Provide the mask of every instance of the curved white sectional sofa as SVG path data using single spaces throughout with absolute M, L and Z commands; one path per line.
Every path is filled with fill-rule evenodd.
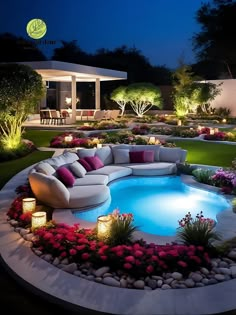
M 139 176 L 147 176 L 168 175 L 176 173 L 176 162 L 185 162 L 187 151 L 180 148 L 169 148 L 158 145 L 128 145 L 122 144 L 120 145 L 103 146 L 102 148 L 84 149 L 79 149 L 73 152 L 66 151 L 61 155 L 44 160 L 34 166 L 30 172 L 28 177 L 31 188 L 36 198 L 41 202 L 54 208 L 62 208 L 79 209 L 89 207 L 103 203 L 110 197 L 110 191 L 107 184 L 116 179 L 132 175 Z M 130 152 L 136 151 L 154 151 L 154 161 L 142 163 L 130 163 Z M 92 171 L 86 171 L 82 165 L 77 161 L 88 156 L 97 156 L 103 162 L 104 166 Z M 57 177 L 57 169 L 63 166 L 70 170 L 73 174 L 75 180 L 72 187 L 68 187 Z

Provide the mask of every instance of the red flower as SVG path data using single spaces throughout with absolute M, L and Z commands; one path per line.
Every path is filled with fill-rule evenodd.
M 153 273 L 154 269 L 152 265 L 148 265 L 146 269 L 146 272 L 150 274 L 151 273 Z
M 106 255 L 102 255 L 100 257 L 102 261 L 103 259 L 103 261 L 107 260 L 108 257 Z
M 64 251 L 59 255 L 64 258 L 65 257 L 67 256 L 67 253 Z
M 73 256 L 77 254 L 77 251 L 76 250 L 72 248 L 72 249 L 69 250 L 70 255 L 72 255 Z

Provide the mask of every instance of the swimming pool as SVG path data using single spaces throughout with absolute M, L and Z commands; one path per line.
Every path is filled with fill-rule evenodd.
M 132 177 L 115 181 L 109 185 L 111 193 L 111 198 L 102 205 L 83 212 L 75 212 L 74 215 L 80 219 L 92 222 L 96 222 L 98 216 L 110 213 L 117 208 L 123 213 L 133 213 L 134 217 L 134 224 L 138 226 L 141 231 L 148 233 L 166 236 L 171 236 L 175 235 L 179 220 L 183 218 L 187 212 L 191 212 L 193 218 L 202 210 L 204 217 L 208 217 L 216 220 L 216 214 L 231 207 L 224 197 L 215 193 L 191 187 L 183 183 L 180 177 L 167 176 L 165 177 Z

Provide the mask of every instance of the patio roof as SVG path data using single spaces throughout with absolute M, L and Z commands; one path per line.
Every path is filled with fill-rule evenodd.
M 113 70 L 82 65 L 65 62 L 51 60 L 49 61 L 19 62 L 30 66 L 42 76 L 43 80 L 47 81 L 62 82 L 71 82 L 71 77 L 74 76 L 77 82 L 95 82 L 97 78 L 101 81 L 122 80 L 127 80 L 127 72 Z

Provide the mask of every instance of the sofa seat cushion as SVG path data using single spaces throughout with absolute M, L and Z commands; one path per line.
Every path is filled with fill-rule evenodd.
M 110 165 L 108 166 L 104 166 L 104 167 L 97 170 L 92 171 L 88 173 L 87 172 L 87 176 L 99 174 L 108 176 L 108 182 L 109 182 L 118 178 L 130 175 L 132 174 L 132 170 L 130 168 L 121 166 L 114 165 Z
M 106 175 L 86 175 L 85 177 L 81 178 L 76 178 L 75 181 L 74 186 L 93 185 L 107 185 L 108 181 L 108 176 Z
M 147 176 L 166 175 L 175 174 L 176 172 L 176 165 L 173 163 L 158 162 L 156 163 L 134 164 L 125 165 L 128 167 L 132 170 L 132 172 L 133 175 L 142 176 Z
M 69 188 L 70 197 L 69 204 L 68 208 L 76 209 L 94 206 L 94 205 L 98 205 L 104 202 L 108 199 L 110 198 L 110 190 L 107 186 L 103 185 L 91 185 L 87 186 L 80 186 Z

